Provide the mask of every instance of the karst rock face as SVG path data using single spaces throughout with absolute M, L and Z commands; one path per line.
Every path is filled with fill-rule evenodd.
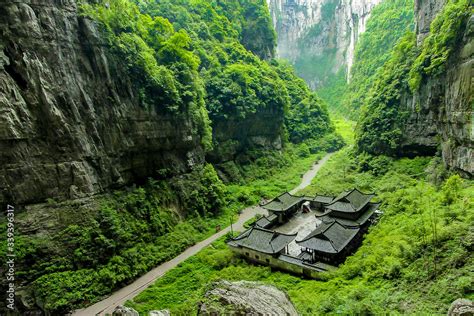
M 0 155 L 0 203 L 35 203 L 49 198 L 60 199 L 71 199 L 98 193 L 105 189 L 145 179 L 163 168 L 173 169 L 176 173 L 184 172 L 204 159 L 200 136 L 195 132 L 196 127 L 189 113 L 170 114 L 158 108 L 145 109 L 140 103 L 138 89 L 129 78 L 122 62 L 110 52 L 95 23 L 79 15 L 77 2 L 73 0 L 30 0 L 2 1 L 0 9 L 2 35 L 0 39 Z
M 293 62 L 307 58 L 317 59 L 329 55 L 332 68 L 328 74 L 335 74 L 341 70 L 345 71 L 348 77 L 354 58 L 355 45 L 360 35 L 365 31 L 367 21 L 374 6 L 381 2 L 381 0 L 267 0 L 278 37 L 277 55 Z M 304 78 L 313 89 L 321 86 L 327 78 L 321 77 Z
M 139 83 L 131 79 L 124 63 L 107 43 L 97 23 L 80 15 L 78 0 L 1 0 L 0 18 L 0 204 L 22 205 L 43 202 L 47 199 L 66 200 L 90 196 L 112 188 L 117 188 L 164 174 L 172 176 L 185 173 L 204 162 L 205 154 L 202 145 L 202 130 L 191 108 L 183 108 L 176 112 L 167 111 L 165 107 L 145 105 L 141 100 Z M 280 134 L 283 122 L 283 112 L 279 113 L 257 113 L 246 121 L 214 122 L 214 136 L 220 142 L 236 138 L 235 134 L 244 131 L 242 144 L 274 149 L 281 148 Z M 236 155 L 232 151 L 230 160 Z
M 439 75 L 424 78 L 418 91 L 414 93 L 407 92 L 401 106 L 408 111 L 409 117 L 404 132 L 404 142 L 402 146 L 402 154 L 412 154 L 435 153 L 440 146 L 445 164 L 467 177 L 474 177 L 474 130 L 473 113 L 474 57 L 474 16 L 471 16 L 463 32 L 461 41 L 449 60 L 445 72 Z M 445 0 L 416 0 L 415 5 L 416 27 L 418 45 L 421 45 L 422 41 L 429 33 L 429 26 L 445 3 Z
M 261 284 L 254 282 L 243 281 L 235 282 L 229 282 L 224 280 L 213 284 L 211 289 L 207 292 L 199 310 L 198 315 L 283 315 L 294 316 L 298 315 L 297 311 L 285 293 L 273 286 Z
M 417 92 L 405 91 L 401 98 L 400 110 L 409 114 L 403 129 L 403 140 L 399 154 L 403 156 L 432 155 L 441 149 L 444 162 L 450 168 L 459 172 L 466 177 L 474 177 L 474 135 L 472 87 L 473 89 L 474 17 L 471 17 L 463 31 L 462 39 L 449 60 L 445 72 L 439 75 L 425 78 Z M 267 0 L 278 35 L 278 44 L 277 53 L 279 57 L 286 58 L 296 64 L 296 68 L 306 67 L 316 66 L 323 68 L 329 66 L 333 68 L 327 73 L 314 75 L 310 72 L 301 74 L 313 89 L 324 86 L 324 82 L 330 74 L 334 74 L 341 70 L 345 70 L 347 79 L 350 79 L 350 69 L 352 65 L 355 46 L 358 38 L 364 31 L 372 9 L 382 1 L 374 0 Z M 417 44 L 420 45 L 429 33 L 431 23 L 446 3 L 446 0 L 416 0 L 414 5 L 416 26 Z

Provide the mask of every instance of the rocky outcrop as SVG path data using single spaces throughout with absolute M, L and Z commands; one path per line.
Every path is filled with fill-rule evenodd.
M 193 109 L 181 108 L 177 112 L 170 112 L 164 106 L 143 104 L 143 89 L 136 81 L 131 79 L 124 63 L 111 49 L 94 22 L 80 15 L 77 0 L 16 0 L 2 2 L 0 9 L 0 130 L 0 206 L 8 203 L 19 205 L 43 202 L 47 199 L 66 200 L 86 197 L 128 184 L 139 183 L 151 177 L 170 177 L 188 172 L 205 161 L 205 154 L 201 144 L 203 129 Z M 258 113 L 244 121 L 213 121 L 216 144 L 240 142 L 230 159 L 235 158 L 242 149 L 255 146 L 267 149 L 281 149 L 282 113 Z M 273 51 L 274 42 L 270 39 L 268 45 L 264 50 Z M 277 119 L 268 119 L 275 114 Z
M 158 108 L 145 108 L 140 104 L 139 90 L 130 79 L 121 60 L 114 56 L 103 42 L 95 23 L 78 15 L 78 6 L 75 0 L 15 0 L 1 3 L 0 10 L 1 21 L 0 56 L 0 204 L 11 203 L 23 204 L 43 201 L 47 198 L 62 199 L 72 199 L 98 193 L 108 188 L 140 181 L 156 174 L 164 168 L 176 174 L 186 172 L 195 164 L 200 164 L 204 159 L 200 136 L 196 131 L 196 124 L 189 113 L 169 114 Z
M 417 43 L 420 45 L 429 33 L 431 23 L 444 6 L 447 0 L 435 0 L 437 1 L 429 0 L 419 0 L 415 2 L 415 9 L 416 17 L 415 15 L 416 23 Z
M 447 315 L 450 316 L 473 316 L 474 314 L 474 303 L 471 301 L 467 299 L 457 299 L 452 303 L 450 307 Z
M 474 14 L 467 22 L 463 34 L 462 39 L 448 61 L 445 72 L 439 75 L 425 78 L 415 95 L 408 92 L 401 105 L 410 114 L 404 128 L 404 141 L 402 145 L 402 154 L 406 155 L 425 154 L 434 154 L 441 145 L 443 160 L 448 167 L 457 171 L 467 177 L 474 177 L 474 134 L 473 107 L 474 65 Z M 429 25 L 444 4 L 446 0 L 417 0 L 416 4 L 417 28 L 417 38 L 419 42 L 427 36 L 426 30 L 429 29 Z
M 135 310 L 132 308 L 127 307 L 119 305 L 119 306 L 116 307 L 112 314 L 112 316 L 139 316 L 139 313 Z
M 286 294 L 273 286 L 261 284 L 253 282 L 243 281 L 235 282 L 221 281 L 213 284 L 212 289 L 205 294 L 205 300 L 201 303 L 198 315 L 289 315 L 287 316 L 299 315 Z
M 268 2 L 278 37 L 277 55 L 282 58 L 288 59 L 295 64 L 298 71 L 310 85 L 314 89 L 319 87 L 327 80 L 326 76 L 337 73 L 341 70 L 346 71 L 348 79 L 353 62 L 356 43 L 359 37 L 365 30 L 367 21 L 374 6 L 381 2 L 381 0 L 268 0 Z M 317 70 L 310 71 L 304 68 L 313 62 L 314 67 L 324 68 L 329 67 L 326 71 Z

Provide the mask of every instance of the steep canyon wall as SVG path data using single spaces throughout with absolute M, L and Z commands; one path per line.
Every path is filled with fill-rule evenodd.
M 329 78 L 342 70 L 348 79 L 354 58 L 355 46 L 359 37 L 365 30 L 366 24 L 373 7 L 382 1 L 380 0 L 268 0 L 268 2 L 278 37 L 277 56 L 290 60 L 296 67 L 297 71 L 310 85 L 314 89 L 321 87 L 327 82 Z
M 474 102 L 472 93 L 474 82 L 474 15 L 471 15 L 462 31 L 461 38 L 447 62 L 446 70 L 440 75 L 425 77 L 416 93 L 407 92 L 401 105 L 403 110 L 408 111 L 409 115 L 404 131 L 404 141 L 402 145 L 402 154 L 430 152 L 434 153 L 440 147 L 445 165 L 469 177 L 474 176 L 474 137 L 473 114 Z M 429 26 L 445 4 L 446 0 L 417 0 L 415 6 L 417 44 L 419 47 L 429 33 Z

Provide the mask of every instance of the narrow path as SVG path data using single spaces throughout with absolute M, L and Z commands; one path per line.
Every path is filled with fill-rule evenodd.
M 187 249 L 182 253 L 176 257 L 158 266 L 128 285 L 115 292 L 110 296 L 86 308 L 74 311 L 71 315 L 76 316 L 87 316 L 112 314 L 116 306 L 122 305 L 128 300 L 132 299 L 151 285 L 154 281 L 162 276 L 167 272 L 175 267 L 180 263 L 184 261 L 226 234 L 230 231 L 230 226 Z M 320 169 L 332 155 L 331 152 L 318 162 L 314 164 L 310 170 L 303 175 L 301 183 L 289 193 L 294 194 L 310 185 L 312 180 Z M 245 209 L 241 213 L 237 222 L 233 225 L 233 229 L 237 231 L 242 231 L 244 223 L 249 220 L 257 214 L 267 215 L 267 211 L 259 206 L 253 206 Z
M 321 168 L 330 158 L 334 153 L 330 153 L 325 155 L 322 159 L 313 165 L 312 168 L 303 175 L 301 183 L 295 188 L 288 193 L 293 194 L 294 194 L 303 189 L 309 186 L 314 178 Z

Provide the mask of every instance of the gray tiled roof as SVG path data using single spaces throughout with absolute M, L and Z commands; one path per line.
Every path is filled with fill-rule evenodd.
M 326 218 L 328 219 L 321 224 L 310 234 L 300 241 L 296 241 L 300 246 L 326 253 L 337 253 L 344 249 L 360 230 L 358 227 L 346 227 L 334 219 Z
M 260 226 L 258 227 L 266 228 L 272 225 L 277 219 L 278 218 L 277 215 L 274 214 L 264 217 L 261 218 L 255 222 L 255 225 Z
M 285 248 L 291 241 L 293 241 L 297 234 L 290 235 L 275 232 L 255 226 L 244 232 L 233 240 L 229 242 L 229 245 L 234 246 L 238 246 L 247 248 L 269 254 L 274 254 L 279 252 Z
M 365 206 L 375 195 L 373 194 L 365 194 L 356 189 L 352 189 L 354 190 L 342 192 L 339 196 L 335 198 L 333 202 L 327 206 L 328 209 L 336 211 L 343 212 L 352 213 L 357 212 Z
M 255 225 L 260 227 L 265 228 L 269 227 L 272 223 L 266 218 L 268 217 L 263 217 L 261 218 L 255 222 Z
M 360 226 L 366 223 L 368 219 L 372 216 L 379 207 L 381 203 L 369 203 L 368 207 L 357 219 L 353 220 L 342 218 L 336 218 L 336 219 L 339 223 L 344 225 L 347 226 Z
M 327 196 L 321 195 L 317 195 L 313 197 L 311 196 L 302 196 L 302 200 L 308 201 L 312 201 L 321 203 L 328 204 L 332 202 L 335 198 L 334 196 Z
M 327 204 L 332 202 L 334 199 L 334 197 L 328 196 L 317 195 L 313 200 L 313 201 Z
M 303 197 L 294 196 L 287 192 L 285 192 L 268 203 L 261 206 L 264 208 L 271 211 L 278 212 L 286 211 L 287 210 L 296 204 L 301 202 L 303 198 Z

